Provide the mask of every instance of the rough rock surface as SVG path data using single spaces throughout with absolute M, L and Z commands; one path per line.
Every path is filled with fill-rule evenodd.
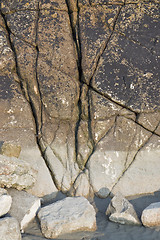
M 99 197 L 105 198 L 111 192 L 115 193 L 119 191 L 126 196 L 150 193 L 159 190 L 160 177 L 157 169 L 160 163 L 160 79 L 159 75 L 160 55 L 160 37 L 159 18 L 160 10 L 158 1 L 132 1 L 126 0 L 116 1 L 90 0 L 59 0 L 49 1 L 35 0 L 31 1 L 1 0 L 0 29 L 0 125 L 1 143 L 7 142 L 21 147 L 20 157 L 26 155 L 27 162 L 33 162 L 33 166 L 38 172 L 35 187 L 33 187 L 31 193 L 41 196 L 54 197 L 58 190 L 85 195 L 95 192 Z M 85 182 L 87 189 L 81 191 Z M 88 174 L 83 175 L 87 170 Z
M 10 215 L 18 220 L 20 227 L 20 228 L 23 232 L 24 230 L 31 221 L 35 218 L 36 214 L 40 208 L 41 204 L 40 199 L 28 193 L 23 191 L 19 191 L 15 189 L 8 189 L 8 191 L 12 198 L 12 204 L 11 208 L 9 212 Z
M 160 226 L 160 202 L 158 202 L 150 204 L 147 208 L 144 209 L 142 213 L 141 220 L 144 226 L 149 227 L 155 227 Z
M 0 217 L 6 214 L 10 209 L 12 203 L 12 199 L 10 195 L 8 195 L 7 191 L 4 189 L 0 188 Z
M 96 230 L 96 219 L 95 215 L 96 215 L 95 211 L 93 207 L 88 201 L 85 197 L 80 197 L 73 198 L 69 197 L 65 198 L 65 199 L 49 205 L 41 209 L 38 214 L 38 217 L 40 221 L 41 227 L 42 232 L 46 238 L 55 238 L 59 236 L 60 235 L 77 231 L 92 231 Z
M 4 217 L 6 218 L 1 218 L 0 221 L 0 235 L 2 240 L 21 240 L 21 235 L 18 221 L 15 218 L 11 217 Z
M 80 173 L 73 185 L 73 189 L 69 192 L 74 196 L 83 196 L 87 198 L 89 197 L 93 197 L 93 191 L 88 180 L 88 171 L 87 171 Z
M 31 188 L 27 190 L 29 193 L 39 197 L 43 197 L 44 202 L 45 200 L 47 201 L 56 197 L 58 191 L 52 179 L 50 172 L 45 163 L 44 159 L 43 159 L 39 150 L 34 141 L 36 140 L 31 138 L 30 145 L 22 149 L 22 151 L 20 155 L 20 158 L 23 159 L 30 164 L 35 171 L 37 171 L 37 175 L 36 180 L 32 188 Z M 31 145 L 32 142 L 32 147 Z
M 16 157 L 18 158 L 20 154 L 21 150 L 21 146 L 16 145 L 8 143 L 6 143 L 4 142 L 0 148 L 0 154 L 5 155 L 11 157 Z
M 20 159 L 13 157 L 9 157 L 1 155 L 0 156 L 0 186 L 9 188 L 12 187 L 16 188 L 19 190 L 30 188 L 35 182 L 37 172 L 26 162 Z
M 124 224 L 141 225 L 140 220 L 139 220 L 137 215 L 132 204 L 125 198 L 123 197 L 121 193 L 117 193 L 113 198 L 106 211 L 106 215 L 108 215 L 110 220 L 114 222 L 115 222 L 119 223 Z

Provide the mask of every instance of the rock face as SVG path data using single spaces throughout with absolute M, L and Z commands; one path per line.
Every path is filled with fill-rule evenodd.
M 0 221 L 0 235 L 2 240 L 21 240 L 21 234 L 20 232 L 19 225 L 16 219 L 12 217 L 4 217 L 6 218 L 1 218 Z
M 96 215 L 95 211 L 93 207 L 88 201 L 88 200 L 83 197 L 78 197 L 74 198 L 68 197 L 65 199 L 57 202 L 42 208 L 38 214 L 38 218 L 39 218 L 41 224 L 41 228 L 42 232 L 46 238 L 55 238 L 59 236 L 60 235 L 77 231 L 92 231 L 96 230 L 96 220 L 95 215 Z
M 9 187 L 7 188 L 13 187 L 18 189 L 19 190 L 30 188 L 35 182 L 37 172 L 26 162 L 17 158 L 13 157 L 9 157 L 1 155 L 0 156 L 0 186 L 3 187 Z
M 10 195 L 9 196 L 6 190 L 1 188 L 0 191 L 0 207 L 1 205 L 0 210 L 0 217 L 6 214 L 10 209 L 12 203 L 12 199 Z
M 90 186 L 88 179 L 88 171 L 84 171 L 86 172 L 80 174 L 77 178 L 73 185 L 73 190 L 71 192 L 72 195 L 77 196 L 82 196 L 87 197 L 85 198 L 92 197 L 93 195 L 93 191 Z
M 106 211 L 106 215 L 108 215 L 110 220 L 114 222 L 120 223 L 123 224 L 140 225 L 141 225 L 140 221 L 139 220 L 132 204 L 125 198 L 119 193 L 117 193 L 113 198 Z
M 40 199 L 28 193 L 23 191 L 19 191 L 15 189 L 9 189 L 8 191 L 11 196 L 13 201 L 12 204 L 11 208 L 9 212 L 10 215 L 18 220 L 20 227 L 20 228 L 23 232 L 24 230 L 27 226 L 34 218 L 35 217 L 37 212 L 40 208 L 41 204 Z
M 147 227 L 153 227 L 160 226 L 160 202 L 155 202 L 157 203 L 153 203 L 148 206 L 148 207 L 143 210 L 141 218 L 143 225 Z
M 15 145 L 8 143 L 3 143 L 0 149 L 0 154 L 5 155 L 11 157 L 16 157 L 18 158 L 20 154 L 21 150 L 21 146 Z
M 105 198 L 111 192 L 115 194 L 119 191 L 125 196 L 150 193 L 159 190 L 160 176 L 158 170 L 160 162 L 160 80 L 159 76 L 160 56 L 160 50 L 159 5 L 158 1 L 135 1 L 123 0 L 119 1 L 85 0 L 59 0 L 49 1 L 35 0 L 30 2 L 26 0 L 18 1 L 1 0 L 0 29 L 0 134 L 0 147 L 5 143 L 21 147 L 20 158 L 28 161 L 38 173 L 35 184 L 29 192 L 40 197 L 55 197 L 58 190 L 72 194 L 88 196 L 94 192 L 100 197 Z M 84 183 L 86 187 L 83 192 Z

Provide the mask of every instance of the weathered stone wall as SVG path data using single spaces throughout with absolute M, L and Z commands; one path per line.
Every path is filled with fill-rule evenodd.
M 0 61 L 0 99 L 1 113 L 0 117 L 1 145 L 5 142 L 20 145 L 22 150 L 19 157 L 31 163 L 38 171 L 37 183 L 30 191 L 39 196 L 54 194 L 58 189 L 71 194 L 88 196 L 95 192 L 99 197 L 105 197 L 120 190 L 126 196 L 153 192 L 160 189 L 160 177 L 159 173 L 160 155 L 160 78 L 159 74 L 160 58 L 160 35 L 159 20 L 160 14 L 159 1 L 125 0 L 110 1 L 104 0 L 35 0 L 31 1 L 21 0 L 1 0 L 0 33 L 0 46 L 1 50 Z

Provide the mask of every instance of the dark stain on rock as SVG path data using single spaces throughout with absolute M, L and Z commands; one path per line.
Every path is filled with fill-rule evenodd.
M 9 77 L 7 76 L 2 76 L 1 74 L 0 79 L 0 99 L 10 99 L 14 98 L 13 83 Z
M 159 73 L 159 69 L 160 61 L 144 47 L 143 47 L 125 39 L 123 36 L 120 35 L 113 38 L 105 52 L 103 53 L 102 57 L 101 66 L 100 64 L 96 75 L 93 81 L 93 86 L 101 92 L 109 95 L 118 102 L 123 104 L 130 108 L 134 111 L 148 111 L 159 108 L 160 96 L 160 89 L 156 87 L 160 84 Z

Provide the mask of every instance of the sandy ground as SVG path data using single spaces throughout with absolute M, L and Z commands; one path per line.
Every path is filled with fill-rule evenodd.
M 113 223 L 109 221 L 105 215 L 106 209 L 110 201 L 110 198 L 104 199 L 100 199 L 95 196 L 95 205 L 98 210 L 97 215 L 97 231 L 93 232 L 86 232 L 74 233 L 63 236 L 56 239 L 61 239 L 70 240 L 68 239 L 77 240 L 160 240 L 160 228 L 154 229 L 146 228 L 142 226 L 141 227 L 124 225 Z M 133 204 L 138 215 L 140 217 L 143 210 L 146 207 L 151 203 L 160 201 L 160 192 L 157 192 L 152 195 L 143 196 L 129 199 L 132 204 Z M 41 233 L 39 224 L 36 218 L 28 227 L 22 237 L 23 240 L 46 240 Z M 64 198 L 64 195 L 60 194 L 56 200 Z

